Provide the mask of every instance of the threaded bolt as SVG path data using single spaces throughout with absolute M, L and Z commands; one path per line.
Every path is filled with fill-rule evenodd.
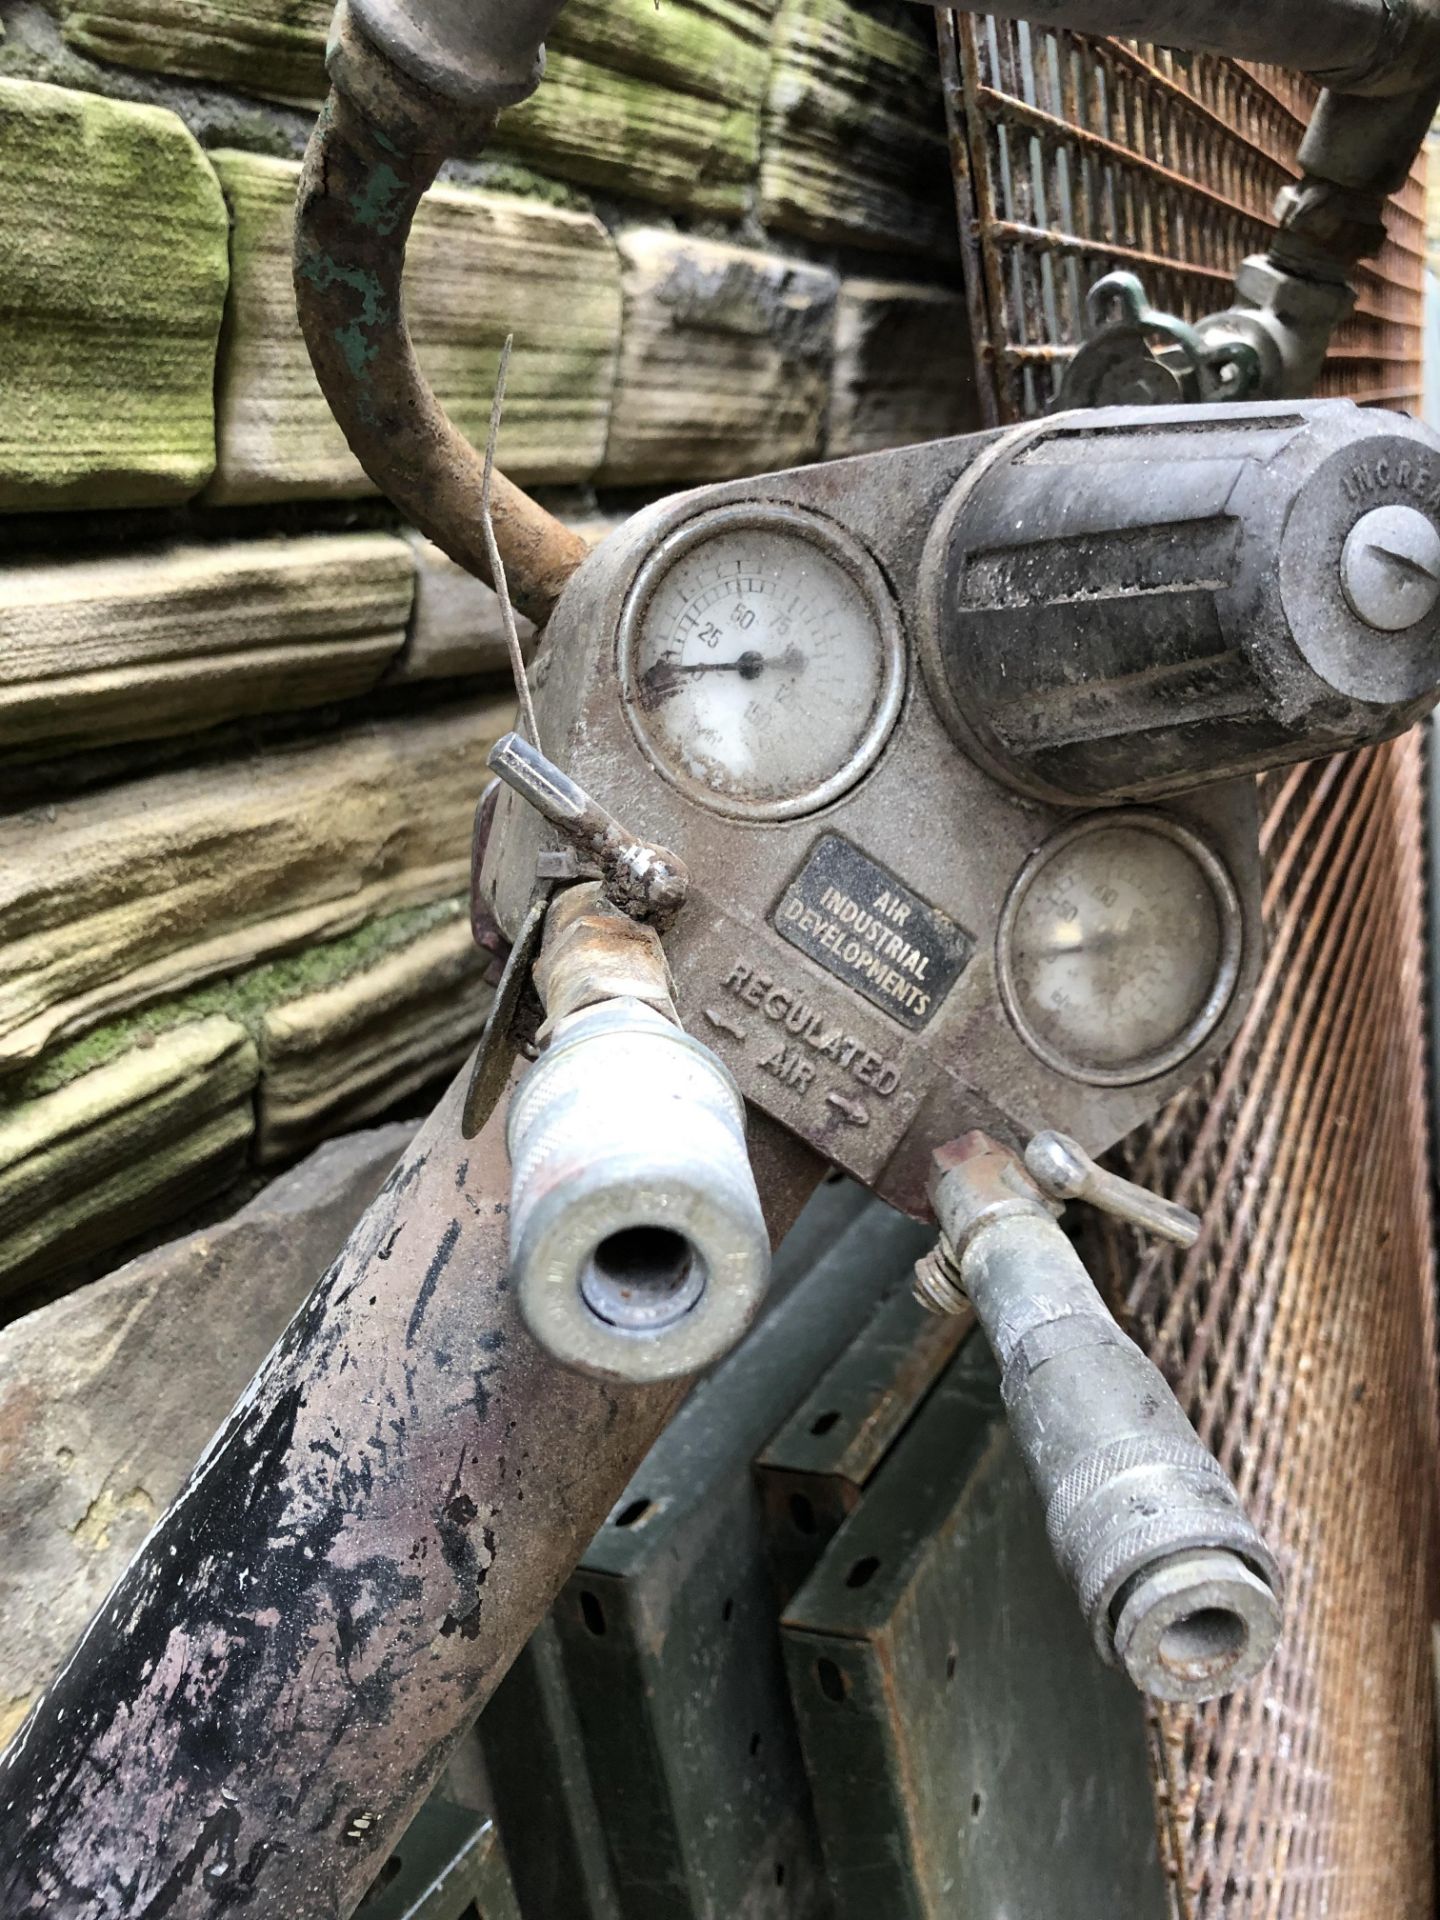
M 939 1315 L 958 1315 L 969 1311 L 969 1301 L 962 1288 L 958 1267 L 944 1238 L 916 1262 L 912 1291 L 917 1302 L 929 1311 Z

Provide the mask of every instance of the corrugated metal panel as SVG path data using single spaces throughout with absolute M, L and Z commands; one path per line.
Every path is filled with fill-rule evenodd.
M 1228 305 L 1235 266 L 1245 254 L 1266 249 L 1275 195 L 1298 174 L 1294 156 L 1316 92 L 1309 82 L 1277 70 L 1129 42 L 1086 39 L 1063 31 L 948 11 L 937 14 L 957 185 L 965 270 L 984 402 L 992 424 L 1043 412 L 1083 331 L 1085 292 L 1104 273 L 1126 267 L 1141 276 L 1153 305 L 1192 321 Z M 1418 171 L 1392 206 L 1389 241 L 1381 257 L 1362 273 L 1356 312 L 1338 333 L 1321 391 L 1404 408 L 1419 407 L 1422 340 L 1419 300 L 1424 260 L 1424 179 Z

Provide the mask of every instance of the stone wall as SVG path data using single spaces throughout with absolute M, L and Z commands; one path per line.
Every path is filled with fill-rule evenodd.
M 139 1246 L 226 1211 L 319 1139 L 421 1102 L 473 1045 L 489 998 L 464 906 L 470 815 L 510 702 L 495 603 L 379 501 L 324 407 L 294 320 L 288 257 L 298 160 L 322 89 L 326 0 L 0 0 L 0 859 L 0 1320 L 109 1269 Z M 417 217 L 408 293 L 419 352 L 446 406 L 471 435 L 483 434 L 503 335 L 517 337 L 500 457 L 508 470 L 574 518 L 613 517 L 665 488 L 931 437 L 975 424 L 937 75 L 928 14 L 899 0 L 570 0 L 540 94 L 504 118 L 492 157 L 448 171 Z

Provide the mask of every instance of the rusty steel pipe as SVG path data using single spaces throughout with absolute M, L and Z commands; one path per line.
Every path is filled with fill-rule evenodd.
M 998 0 L 983 7 L 961 8 L 1029 22 L 1040 28 L 1064 28 L 1086 35 L 1109 36 L 1281 66 L 1306 73 L 1326 86 L 1348 92 L 1389 96 L 1408 93 L 1440 73 L 1440 10 L 1432 0 L 1262 0 L 1261 4 L 1237 5 L 1234 0 Z
M 298 315 L 319 384 L 352 449 L 371 478 L 410 520 L 471 573 L 493 586 L 482 518 L 483 457 L 449 419 L 421 370 L 406 323 L 402 290 L 406 247 L 416 208 L 450 150 L 442 126 L 408 121 L 398 112 L 383 132 L 340 90 L 332 90 L 318 118 L 301 175 L 295 226 L 294 278 Z M 512 600 L 536 625 L 543 624 L 587 550 L 585 541 L 498 472 L 491 483 L 491 514 Z M 394 137 L 404 123 L 410 138 Z
M 7 1920 L 214 1920 L 242 1905 L 249 1920 L 346 1920 L 445 1764 L 677 1403 L 677 1386 L 621 1387 L 560 1368 L 527 1335 L 506 1274 L 506 1101 L 471 1143 L 460 1132 L 467 1066 L 305 1305 L 0 1762 L 0 1911 Z M 752 1121 L 771 1233 L 782 1233 L 819 1177 L 823 1163 L 768 1122 Z

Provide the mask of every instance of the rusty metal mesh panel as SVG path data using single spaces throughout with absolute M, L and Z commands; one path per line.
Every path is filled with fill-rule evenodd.
M 1286 1637 L 1269 1673 L 1237 1695 L 1202 1710 L 1160 1709 L 1153 1724 L 1162 1834 L 1178 1912 L 1190 1920 L 1430 1920 L 1433 1914 L 1434 1704 L 1430 1633 L 1437 1597 L 1435 1338 L 1422 972 L 1424 960 L 1421 735 L 1414 733 L 1390 747 L 1274 775 L 1263 784 L 1268 950 L 1257 998 L 1226 1061 L 1118 1155 L 1122 1170 L 1204 1212 L 1204 1236 L 1189 1255 L 1138 1248 L 1123 1233 L 1096 1227 L 1097 1253 L 1133 1323 L 1279 1553 L 1288 1584 Z
M 1392 747 L 1275 776 L 1263 785 L 1269 952 L 1256 1002 L 1226 1063 L 1116 1156 L 1123 1170 L 1205 1213 L 1205 1237 L 1190 1256 L 1138 1248 L 1122 1231 L 1093 1225 L 1097 1264 L 1280 1553 L 1289 1582 L 1286 1641 L 1269 1674 L 1238 1696 L 1201 1711 L 1163 1709 L 1154 1719 L 1155 1781 L 1176 1912 L 1192 1920 L 1433 1920 L 1434 1701 L 1430 1630 L 1437 1611 L 1437 1414 L 1423 995 L 1422 747 L 1415 735 Z M 953 13 L 939 15 L 966 273 L 983 399 L 995 423 L 1043 412 L 1083 329 L 1085 289 L 1117 266 L 1137 271 L 1154 303 L 1193 320 L 1227 302 L 1238 259 L 1266 245 L 1274 195 L 1289 178 L 1314 88 L 1282 72 Z M 1404 408 L 1419 401 L 1423 188 L 1418 175 L 1392 206 L 1389 246 L 1362 281 L 1356 313 L 1338 336 L 1321 391 Z
M 959 202 L 963 258 L 985 408 L 992 423 L 1043 412 L 1083 331 L 1085 290 L 1105 273 L 1123 267 L 1139 274 L 1154 305 L 1193 320 L 1228 305 L 1235 267 L 1246 254 L 1266 249 L 1277 191 L 1299 174 L 1294 157 L 1317 90 L 1299 76 L 1210 56 L 1188 56 L 1140 43 L 1085 39 L 1059 30 L 947 12 L 937 15 Z M 1421 377 L 1420 291 L 1423 273 L 1423 179 L 1418 171 L 1392 205 L 1387 247 L 1361 277 L 1356 311 L 1338 332 L 1320 391 L 1404 408 L 1419 404 Z

